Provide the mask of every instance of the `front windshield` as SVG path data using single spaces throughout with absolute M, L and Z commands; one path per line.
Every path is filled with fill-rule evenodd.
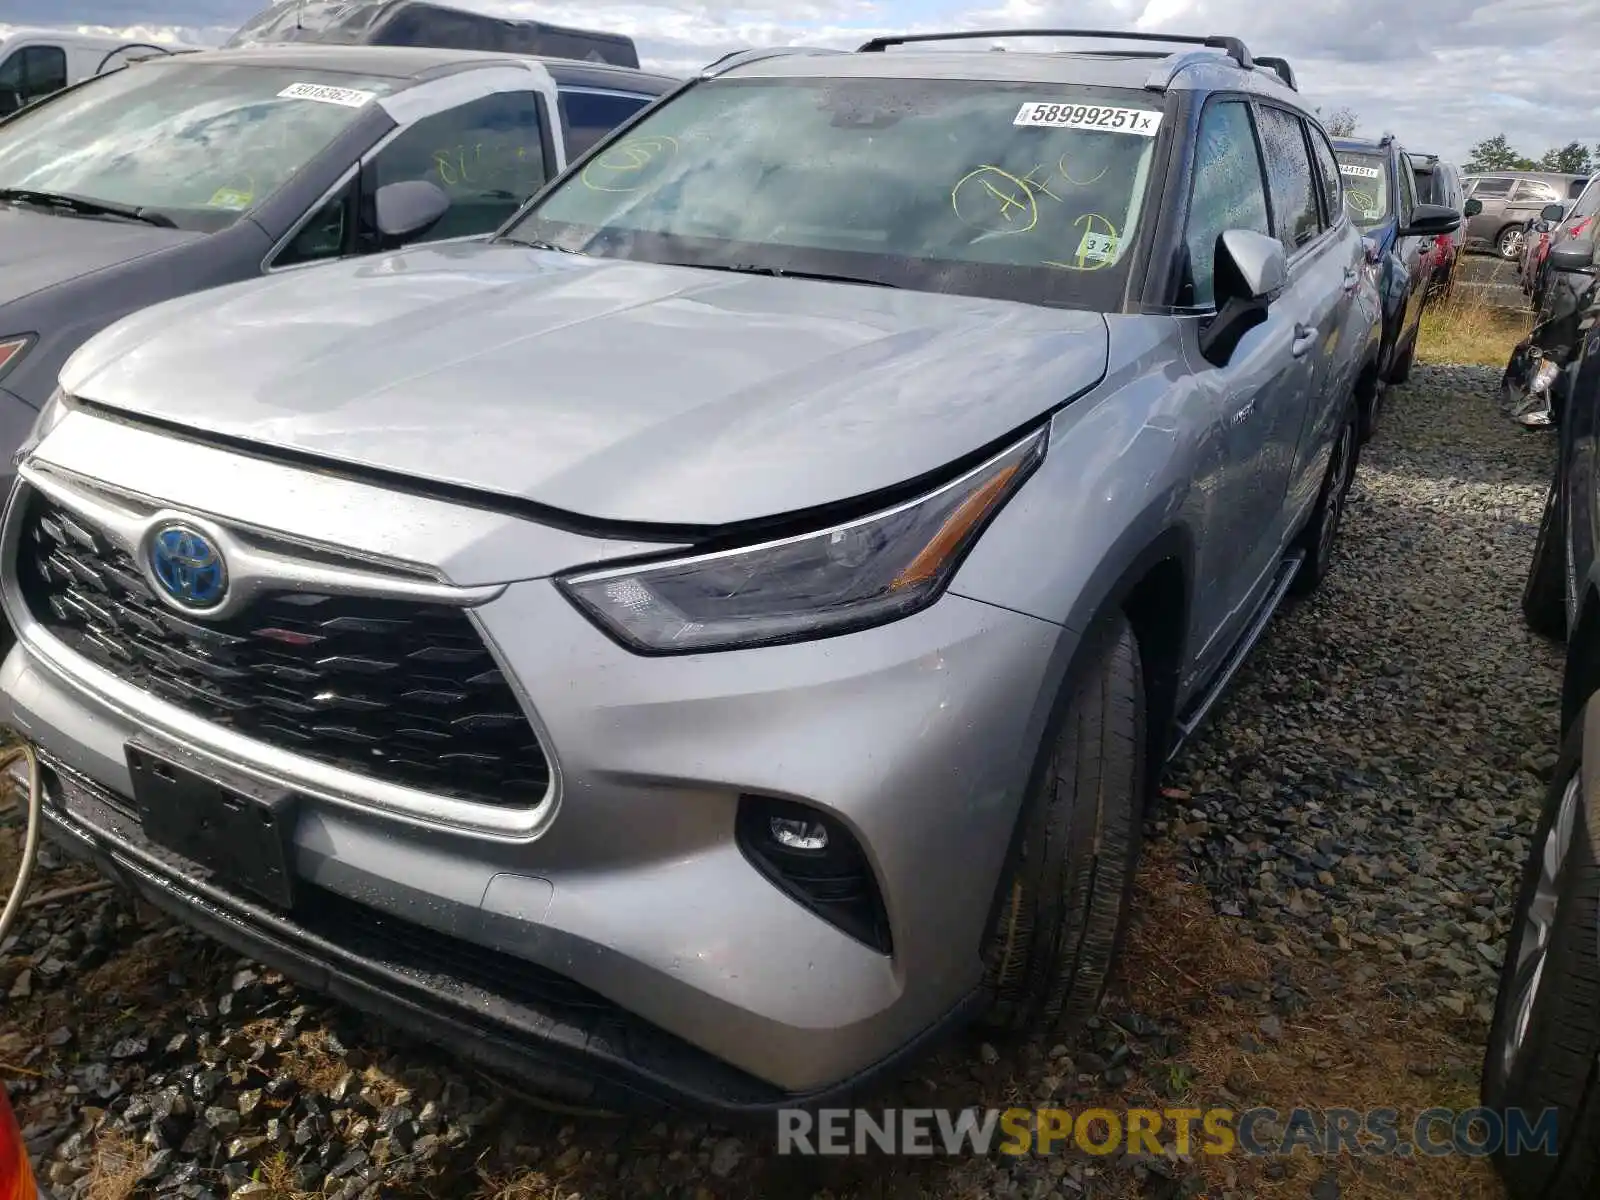
M 553 188 L 505 235 L 578 253 L 744 270 L 845 276 L 874 283 L 1106 310 L 1120 307 L 1162 113 L 1145 93 L 977 81 L 872 78 L 724 80 L 699 85 L 656 111 Z
M 361 115 L 367 105 L 394 88 L 391 80 L 323 71 L 196 63 L 164 58 L 122 69 L 24 111 L 8 124 L 0 144 L 0 189 L 22 189 L 63 194 L 160 214 L 181 228 L 215 232 L 264 200 Z
M 1345 192 L 1346 207 L 1357 227 L 1368 227 L 1381 223 L 1390 213 L 1390 200 L 1385 159 L 1382 155 L 1339 151 L 1336 155 Z

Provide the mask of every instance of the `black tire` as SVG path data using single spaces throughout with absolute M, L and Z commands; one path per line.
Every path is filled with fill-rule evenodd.
M 1359 463 L 1360 443 L 1357 417 L 1353 414 L 1347 416 L 1335 438 L 1323 487 L 1311 516 L 1296 545 L 1306 553 L 1291 585 L 1291 591 L 1298 596 L 1308 595 L 1319 587 L 1330 571 L 1345 503 Z
M 1420 335 L 1420 322 L 1418 329 L 1414 331 L 1411 339 L 1403 353 L 1391 365 L 1387 381 L 1390 385 L 1402 385 L 1408 382 L 1415 357 L 1417 345 Z
M 1525 1146 L 1517 1154 L 1499 1152 L 1495 1159 L 1513 1200 L 1562 1200 L 1600 1195 L 1600 1090 L 1595 1059 L 1600 1052 L 1600 871 L 1593 848 L 1592 826 L 1597 814 L 1587 811 L 1579 781 L 1584 720 L 1582 713 L 1570 729 L 1532 842 L 1512 920 L 1484 1064 L 1482 1097 L 1485 1107 L 1504 1113 L 1519 1108 L 1532 1124 L 1549 1108 L 1557 1112 L 1556 1154 Z M 1567 848 L 1550 893 L 1556 897 L 1543 964 L 1519 1049 L 1511 1050 L 1523 1003 L 1521 984 L 1528 970 L 1522 951 L 1528 936 L 1528 917 L 1568 789 L 1576 792 Z
M 1357 390 L 1359 415 L 1359 437 L 1362 444 L 1370 442 L 1379 428 L 1386 389 L 1386 384 L 1374 373 L 1362 381 Z
M 1090 648 L 1047 749 L 1046 764 L 1027 799 L 1019 847 L 985 951 L 987 986 L 992 999 L 988 1022 L 1016 1034 L 1064 1036 L 1098 1008 L 1123 940 L 1139 850 L 1148 773 L 1145 683 L 1138 642 L 1130 623 L 1120 613 L 1097 623 Z
M 1564 537 L 1557 482 L 1552 482 L 1541 519 L 1522 597 L 1522 608 L 1527 625 L 1535 634 L 1558 641 L 1566 636 Z

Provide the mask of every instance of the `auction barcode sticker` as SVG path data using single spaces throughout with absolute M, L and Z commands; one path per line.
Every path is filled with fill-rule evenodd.
M 1029 102 L 1022 105 L 1012 123 L 1017 126 L 1082 129 L 1155 136 L 1162 119 L 1162 112 L 1152 110 L 1066 103 Z
M 1340 164 L 1340 174 L 1362 178 L 1379 178 L 1382 173 L 1380 168 L 1353 165 L 1349 164 Z
M 308 100 L 354 108 L 363 107 L 377 97 L 375 92 L 304 82 L 298 82 L 290 85 L 277 94 L 279 98 Z
M 1118 239 L 1112 235 L 1086 231 L 1081 240 L 1078 249 L 1078 258 L 1103 262 L 1115 261 L 1117 255 Z

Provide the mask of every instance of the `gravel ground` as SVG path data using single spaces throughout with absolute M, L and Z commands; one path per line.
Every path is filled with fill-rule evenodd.
M 1203 735 L 1167 781 L 1169 801 L 1150 824 L 1136 920 L 1119 986 L 1101 1016 L 1071 1045 L 995 1046 L 966 1033 L 884 1090 L 883 1105 L 1143 1104 L 1471 1106 L 1511 893 L 1555 746 L 1559 655 L 1523 630 L 1516 602 L 1550 468 L 1551 440 L 1515 429 L 1495 412 L 1492 369 L 1418 367 L 1412 385 L 1392 393 L 1383 428 L 1363 459 L 1334 575 L 1314 599 L 1284 612 Z M 1147 1196 L 1498 1196 L 1486 1167 L 1473 1162 L 1271 1162 L 1071 1156 L 905 1161 L 778 1159 L 763 1139 L 684 1120 L 654 1123 L 556 1116 L 343 1008 L 332 1007 L 107 890 L 36 906 L 0 960 L 0 1063 L 43 1177 L 63 1200 L 118 1200 L 130 1194 L 182 1197 L 422 1196 L 572 1197 Z M 37 892 L 82 885 L 93 878 L 49 858 Z

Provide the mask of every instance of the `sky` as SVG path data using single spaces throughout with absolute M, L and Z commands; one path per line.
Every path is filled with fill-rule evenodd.
M 1358 133 L 1394 132 L 1407 148 L 1464 162 L 1471 144 L 1502 131 L 1518 151 L 1533 158 L 1570 141 L 1600 143 L 1600 74 L 1587 69 L 1600 42 L 1600 0 L 548 0 L 446 0 L 461 7 L 627 33 L 634 37 L 645 65 L 685 73 L 728 51 L 754 45 L 800 44 L 849 47 L 879 32 L 1040 26 L 1236 34 L 1257 53 L 1287 57 L 1295 67 L 1303 93 L 1326 114 L 1346 106 L 1358 114 Z M 101 27 L 205 44 L 218 43 L 268 0 L 0 0 L 0 14 L 11 23 Z

